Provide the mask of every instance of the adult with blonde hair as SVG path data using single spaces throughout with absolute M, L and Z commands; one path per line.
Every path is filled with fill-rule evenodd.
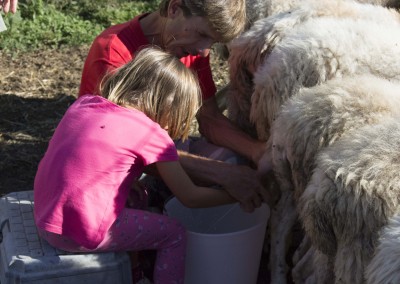
M 140 51 L 133 60 L 107 75 L 99 90 L 101 96 L 85 95 L 77 99 L 69 108 L 59 124 L 39 165 L 34 184 L 34 216 L 40 235 L 56 248 L 72 252 L 95 252 L 157 250 L 157 257 L 154 269 L 154 283 L 183 283 L 185 267 L 186 234 L 184 228 L 178 221 L 167 216 L 138 209 L 125 207 L 131 187 L 140 176 L 147 165 L 155 164 L 160 175 L 176 197 L 188 207 L 206 207 L 236 202 L 226 191 L 196 186 L 181 167 L 173 140 L 170 138 L 187 138 L 189 131 L 189 125 L 198 109 L 200 100 L 200 92 L 196 76 L 174 56 L 157 49 L 148 48 Z M 141 186 L 134 186 L 138 192 L 137 199 L 143 193 Z
M 267 199 L 266 192 L 258 179 L 254 170 L 247 166 L 222 163 L 205 158 L 211 156 L 220 160 L 226 160 L 237 153 L 243 156 L 256 165 L 264 150 L 264 144 L 251 138 L 232 123 L 219 109 L 215 97 L 216 89 L 211 72 L 209 55 L 211 46 L 217 42 L 228 42 L 240 34 L 244 27 L 246 21 L 245 0 L 162 0 L 157 11 L 140 15 L 128 22 L 112 26 L 101 33 L 94 41 L 91 47 L 83 69 L 79 95 L 94 94 L 99 91 L 99 83 L 105 74 L 132 60 L 136 51 L 146 46 L 155 45 L 179 58 L 186 66 L 197 73 L 200 84 L 202 96 L 202 104 L 197 116 L 200 132 L 207 140 L 199 139 L 195 142 L 191 141 L 186 151 L 178 151 L 181 162 L 185 170 L 197 183 L 206 184 L 216 184 L 220 185 L 239 201 L 245 210 L 250 211 L 261 205 L 261 201 Z

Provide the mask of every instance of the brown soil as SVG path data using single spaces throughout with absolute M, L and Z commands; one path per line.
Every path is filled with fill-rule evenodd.
M 76 98 L 78 91 L 82 67 L 88 51 L 89 46 L 83 46 L 53 50 L 40 50 L 32 52 L 22 53 L 13 56 L 0 52 L 0 196 L 15 191 L 32 190 L 34 177 L 38 164 L 46 149 L 55 128 L 68 107 Z M 213 56 L 212 65 L 215 82 L 218 88 L 226 84 L 227 72 L 226 63 Z

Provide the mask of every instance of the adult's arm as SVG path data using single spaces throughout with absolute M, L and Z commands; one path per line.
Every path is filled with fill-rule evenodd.
M 241 203 L 243 209 L 250 212 L 261 205 L 261 201 L 271 202 L 271 198 L 270 194 L 263 186 L 258 176 L 256 171 L 247 166 L 230 164 L 190 154 L 182 151 L 178 151 L 180 162 L 185 171 L 194 182 L 194 183 L 207 186 L 212 185 L 220 185 L 234 198 Z
M 218 107 L 215 97 L 211 97 L 204 102 L 198 113 L 197 118 L 199 125 L 199 132 L 214 144 L 228 148 L 245 157 L 257 165 L 259 160 L 266 150 L 266 144 L 265 142 L 254 139 L 244 132 L 225 116 Z
M 106 74 L 127 63 L 133 58 L 127 49 L 120 47 L 119 39 L 114 37 L 113 41 L 101 33 L 94 41 L 91 46 L 87 57 L 85 61 L 80 84 L 79 96 L 90 94 L 98 94 L 98 88 L 101 81 Z
M 17 9 L 18 0 L 0 0 L 0 5 L 5 13 L 6 13 L 10 12 L 15 13 Z
M 99 85 L 103 77 L 109 72 L 116 69 L 120 66 L 101 58 L 93 60 L 88 57 L 85 63 L 80 85 L 79 96 L 82 96 L 88 94 L 98 94 L 99 89 Z
M 193 208 L 202 207 L 208 207 L 221 205 L 235 202 L 237 201 L 224 190 L 195 185 L 182 167 L 180 163 L 176 161 L 177 162 L 160 162 L 156 163 L 156 167 L 161 177 L 171 191 L 185 206 Z

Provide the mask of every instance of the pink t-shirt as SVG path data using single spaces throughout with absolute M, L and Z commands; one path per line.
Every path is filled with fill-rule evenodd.
M 150 45 L 141 28 L 139 19 L 147 14 L 136 17 L 128 22 L 112 26 L 105 30 L 96 38 L 92 44 L 85 62 L 81 80 L 79 96 L 87 94 L 96 94 L 97 92 L 99 83 L 106 73 L 119 67 L 133 59 L 135 53 L 142 48 Z M 193 70 L 197 73 L 202 93 L 203 101 L 215 95 L 216 91 L 216 87 L 213 79 L 209 60 L 209 56 L 205 57 L 189 55 L 180 59 L 187 67 Z
M 106 232 L 113 223 L 125 205 L 132 181 L 142 174 L 144 166 L 161 161 L 178 161 L 178 156 L 174 143 L 166 131 L 140 111 L 124 108 L 112 103 L 102 97 L 89 95 L 80 97 L 72 104 L 59 124 L 39 165 L 34 184 L 34 209 L 36 225 L 40 228 L 58 234 L 62 234 L 87 248 L 92 249 L 96 248 L 104 238 Z

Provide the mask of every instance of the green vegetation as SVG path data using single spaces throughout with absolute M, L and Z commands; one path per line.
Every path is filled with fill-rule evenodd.
M 62 46 L 76 46 L 91 43 L 96 35 L 110 25 L 126 21 L 141 13 L 154 10 L 158 6 L 159 0 L 147 0 L 137 1 L 115 0 L 26 0 L 19 0 L 18 12 L 14 15 L 10 14 L 2 16 L 9 30 L 0 33 L 0 50 L 12 52 L 38 49 L 39 48 L 58 48 Z

